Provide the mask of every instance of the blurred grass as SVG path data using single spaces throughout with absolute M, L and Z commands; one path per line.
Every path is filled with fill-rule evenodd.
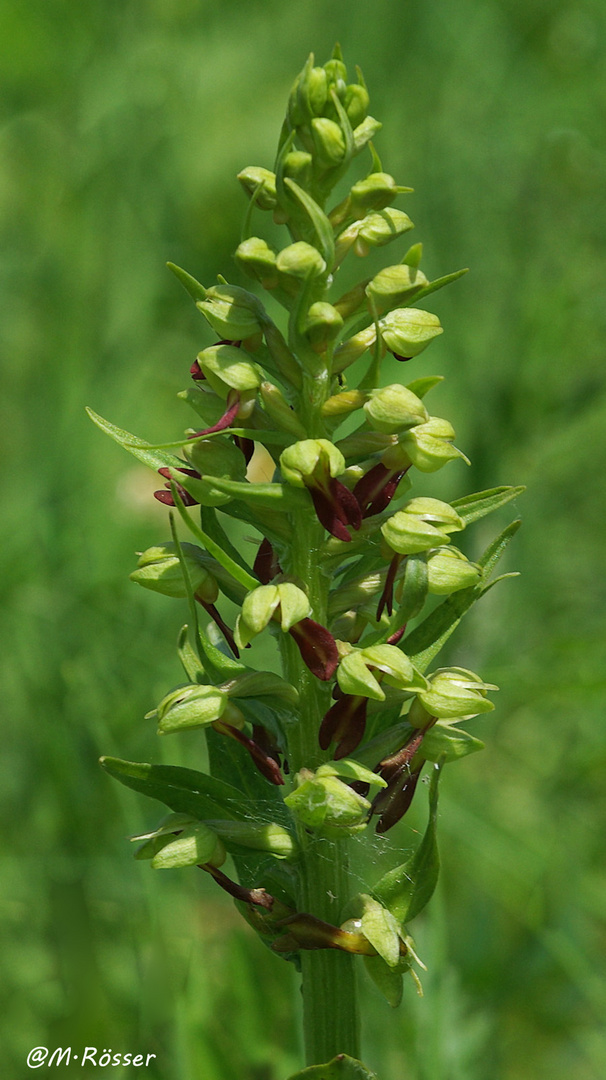
M 450 656 L 503 685 L 495 718 L 476 724 L 489 749 L 446 773 L 441 812 L 443 879 L 439 898 L 414 935 L 429 969 L 422 1001 L 408 988 L 404 1008 L 390 1016 L 369 988 L 364 1003 L 367 1057 L 380 1076 L 429 1080 L 600 1080 L 606 1073 L 604 762 L 604 462 L 606 458 L 604 133 L 606 13 L 598 1 L 376 2 L 372 5 L 254 2 L 218 6 L 196 0 L 105 1 L 4 0 L 0 8 L 0 146 L 3 550 L 1 671 L 4 715 L 0 986 L 7 1076 L 26 1076 L 25 1053 L 34 1044 L 85 1046 L 158 1053 L 147 1074 L 176 1080 L 280 1080 L 297 1066 L 297 985 L 288 967 L 262 948 L 219 895 L 191 875 L 154 875 L 132 860 L 123 838 L 156 818 L 154 809 L 110 784 L 95 764 L 99 753 L 195 764 L 196 741 L 160 745 L 143 715 L 180 676 L 171 646 L 184 613 L 128 586 L 134 551 L 166 537 L 165 516 L 148 497 L 153 483 L 85 420 L 84 404 L 151 440 L 171 437 L 190 421 L 174 398 L 204 337 L 201 322 L 163 266 L 169 257 L 207 282 L 230 268 L 244 206 L 234 174 L 247 163 L 271 165 L 288 88 L 311 48 L 322 62 L 338 37 L 350 67 L 359 62 L 370 87 L 373 113 L 385 122 L 377 143 L 385 168 L 418 192 L 407 201 L 433 275 L 470 264 L 471 275 L 431 300 L 447 329 L 422 365 L 448 378 L 435 395 L 435 410 L 450 415 L 473 467 L 452 466 L 434 482 L 448 497 L 495 483 L 527 483 L 529 491 L 515 508 L 525 519 L 509 562 L 523 577 L 492 592 L 469 620 Z M 477 525 L 470 550 L 488 536 Z

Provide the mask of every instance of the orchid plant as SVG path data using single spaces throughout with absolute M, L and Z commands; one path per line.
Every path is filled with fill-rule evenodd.
M 189 618 L 178 639 L 178 654 L 186 676 L 151 711 L 161 735 L 200 729 L 200 757 L 207 770 L 102 759 L 104 769 L 126 786 L 160 801 L 171 812 L 138 840 L 136 856 L 157 869 L 197 867 L 214 879 L 274 954 L 296 965 L 302 980 L 306 1065 L 298 1078 L 372 1078 L 359 1059 L 358 968 L 361 964 L 393 1007 L 401 1000 L 403 977 L 422 967 L 407 926 L 430 900 L 438 874 L 436 823 L 439 777 L 444 766 L 483 747 L 460 723 L 492 709 L 492 686 L 469 669 L 431 666 L 466 611 L 495 583 L 494 567 L 520 522 L 511 523 L 473 563 L 452 541 L 466 526 L 515 498 L 522 488 L 499 487 L 447 502 L 422 494 L 422 478 L 453 461 L 466 461 L 448 420 L 429 413 L 425 401 L 441 378 L 424 375 L 382 386 L 383 359 L 389 353 L 408 375 L 408 365 L 443 331 L 438 318 L 419 304 L 465 271 L 429 281 L 420 268 L 421 244 L 344 292 L 339 290 L 339 267 L 400 239 L 414 227 L 406 212 L 391 205 L 406 189 L 383 170 L 372 141 L 382 125 L 368 113 L 369 96 L 361 73 L 350 83 L 339 47 L 322 67 L 310 57 L 292 87 L 273 170 L 247 166 L 238 177 L 248 201 L 242 241 L 235 254 L 238 269 L 269 293 L 274 319 L 255 293 L 221 278 L 208 289 L 179 267 L 169 264 L 217 339 L 203 346 L 191 368 L 192 384 L 179 395 L 195 413 L 194 425 L 172 444 L 152 445 L 91 413 L 98 426 L 163 478 L 155 497 L 168 508 L 167 539 L 141 554 L 132 581 L 188 604 Z M 406 815 L 422 777 L 428 781 L 429 807 L 426 831 L 412 852 L 382 838 Z M 258 635 L 273 643 L 279 674 L 247 664 L 247 649 Z M 361 845 L 375 849 L 375 876 L 361 893 L 355 864 Z M 268 215 L 285 235 L 280 249 L 257 234 Z M 271 461 L 273 480 L 261 483 L 254 470 L 261 454 Z M 347 171 L 364 151 L 370 166 L 347 184 Z M 244 522 L 248 538 L 238 543 L 229 525 Z M 187 530 L 188 542 L 178 537 L 177 521 Z M 343 197 L 330 200 L 338 183 Z

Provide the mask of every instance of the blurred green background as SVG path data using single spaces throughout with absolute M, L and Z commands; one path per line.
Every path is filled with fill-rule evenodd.
M 494 590 L 469 620 L 450 656 L 501 685 L 495 717 L 477 725 L 489 748 L 446 773 L 441 806 L 442 881 L 438 897 L 413 930 L 428 971 L 423 1000 L 408 986 L 402 1008 L 393 1013 L 365 986 L 365 1059 L 386 1080 L 600 1080 L 606 1075 L 604 673 L 606 395 L 604 379 L 606 12 L 599 0 L 424 0 L 377 0 L 367 3 L 255 0 L 218 5 L 202 0 L 2 0 L 0 7 L 0 137 L 3 551 L 1 680 L 3 705 L 0 999 L 3 1076 L 20 1080 L 32 1045 L 85 1047 L 157 1054 L 145 1075 L 166 1080 L 283 1080 L 298 1064 L 297 984 L 290 967 L 268 953 L 219 894 L 193 874 L 156 874 L 132 859 L 125 837 L 154 823 L 162 812 L 109 780 L 96 765 L 101 752 L 139 760 L 195 762 L 195 741 L 160 743 L 143 715 L 181 677 L 172 645 L 185 611 L 128 583 L 135 551 L 166 537 L 165 513 L 150 496 L 154 481 L 85 418 L 85 404 L 151 441 L 178 436 L 190 419 L 174 394 L 188 384 L 188 365 L 207 337 L 200 318 L 163 265 L 170 258 L 210 284 L 218 271 L 237 281 L 232 260 L 245 204 L 234 175 L 247 164 L 271 165 L 290 83 L 312 49 L 323 63 L 338 38 L 350 68 L 361 65 L 371 92 L 371 112 L 385 123 L 376 143 L 386 169 L 417 192 L 399 203 L 414 219 L 431 277 L 469 264 L 473 273 L 431 300 L 447 331 L 423 359 L 422 371 L 447 375 L 434 410 L 451 418 L 473 465 L 453 465 L 443 474 L 448 498 L 497 483 L 526 483 L 529 491 L 513 510 L 525 519 L 508 564 L 523 576 Z M 473 534 L 478 547 L 497 526 Z

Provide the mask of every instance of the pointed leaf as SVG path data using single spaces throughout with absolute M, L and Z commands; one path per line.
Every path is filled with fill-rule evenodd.
M 332 267 L 334 259 L 334 239 L 332 226 L 321 208 L 309 194 L 305 191 L 291 178 L 286 178 L 284 182 L 289 191 L 297 200 L 307 213 L 316 233 L 320 251 L 328 268 Z
M 176 485 L 172 482 L 171 490 L 176 508 L 187 526 L 195 537 L 218 562 L 238 581 L 248 590 L 255 588 L 258 584 L 257 579 L 250 574 L 232 559 L 214 540 L 192 521 L 177 490 Z
M 179 469 L 183 467 L 183 462 L 178 458 L 162 449 L 157 449 L 151 444 L 112 424 L 87 407 L 86 411 L 95 424 L 106 434 L 123 447 L 144 464 L 157 471 L 161 467 L 171 467 Z
M 206 298 L 207 290 L 191 275 L 186 271 L 171 262 L 167 262 L 167 266 L 175 275 L 195 302 L 201 301 Z
M 131 762 L 107 756 L 100 759 L 100 764 L 107 772 L 126 786 L 163 803 L 175 812 L 190 814 L 199 820 L 207 818 L 227 817 L 242 821 L 255 813 L 255 806 L 243 792 L 222 780 L 197 771 L 175 766 L 165 766 Z
M 374 894 L 380 902 L 388 908 L 397 920 L 401 923 L 411 920 L 424 908 L 433 894 L 439 874 L 439 858 L 436 839 L 437 814 L 440 767 L 435 765 L 432 775 L 429 796 L 430 811 L 428 825 L 422 841 L 417 849 L 407 862 L 387 873 L 372 890 Z
M 491 588 L 493 583 L 486 580 L 512 538 L 521 524 L 519 520 L 511 523 L 488 547 L 477 562 L 484 572 L 481 583 L 451 595 L 402 641 L 402 648 L 420 671 L 424 672 L 451 635 L 467 610 L 486 592 Z
M 466 525 L 492 512 L 526 491 L 524 486 L 502 486 L 480 492 L 474 493 L 453 501 L 452 505 Z

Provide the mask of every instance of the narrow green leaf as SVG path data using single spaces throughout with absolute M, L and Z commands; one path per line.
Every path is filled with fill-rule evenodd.
M 187 436 L 179 440 L 174 440 L 166 442 L 153 444 L 143 443 L 149 451 L 179 449 L 199 441 L 211 439 L 217 437 L 235 436 L 274 445 L 285 447 L 291 444 L 293 440 L 292 436 L 285 432 L 280 432 L 267 429 L 260 430 L 240 427 L 231 427 L 212 432 L 207 432 L 199 435 Z M 123 442 L 123 446 L 132 452 L 139 447 L 137 443 Z M 129 437 L 131 441 L 135 439 L 134 435 Z M 183 465 L 183 461 L 179 461 L 179 465 Z
M 106 434 L 123 447 L 144 464 L 156 471 L 162 467 L 183 468 L 183 462 L 178 458 L 168 453 L 163 449 L 157 448 L 134 435 L 112 424 L 87 407 L 86 411 L 95 424 Z
M 318 239 L 319 249 L 329 269 L 333 266 L 334 258 L 334 238 L 332 226 L 318 203 L 291 178 L 285 178 L 284 184 L 304 209 L 309 217 Z
M 184 625 L 179 633 L 177 645 L 177 649 L 178 655 L 188 679 L 193 683 L 205 681 L 205 670 L 198 657 L 189 640 L 188 633 L 188 626 Z
M 410 304 L 416 303 L 428 295 L 446 286 L 468 273 L 469 268 L 465 268 L 434 280 L 421 288 L 411 297 Z
M 439 872 L 439 857 L 436 839 L 437 814 L 440 765 L 433 768 L 429 796 L 430 811 L 428 824 L 423 839 L 411 857 L 403 864 L 384 875 L 372 890 L 376 897 L 394 916 L 401 923 L 412 920 L 426 905 L 434 892 Z
M 492 512 L 522 494 L 525 490 L 524 486 L 503 486 L 474 493 L 453 501 L 452 505 L 466 525 Z
M 493 583 L 487 580 L 501 555 L 521 524 L 519 520 L 510 524 L 488 547 L 477 562 L 484 571 L 482 583 L 452 594 L 444 601 L 418 626 L 404 638 L 401 647 L 420 671 L 424 672 L 456 628 L 463 616 L 476 601 L 491 588 Z
M 172 271 L 195 302 L 203 300 L 206 298 L 207 291 L 194 277 L 184 270 L 171 262 L 167 262 L 167 267 Z
M 288 1080 L 378 1080 L 378 1077 L 361 1062 L 344 1054 L 340 1054 L 329 1062 L 323 1065 L 310 1066 L 292 1075 Z
M 175 766 L 165 766 L 131 762 L 106 756 L 100 759 L 100 764 L 108 773 L 127 787 L 163 803 L 175 812 L 189 814 L 199 820 L 226 817 L 236 820 L 244 820 L 255 813 L 255 805 L 237 788 L 222 780 L 197 771 Z
M 237 563 L 206 533 L 192 520 L 187 511 L 179 494 L 175 484 L 171 482 L 171 490 L 176 507 L 180 515 L 189 529 L 196 538 L 220 564 L 227 571 L 248 590 L 256 588 L 259 584 L 258 579 L 246 571 Z
M 295 489 L 279 483 L 255 483 L 236 481 L 205 474 L 201 480 L 187 477 L 178 477 L 178 482 L 195 497 L 197 491 L 212 493 L 215 490 L 232 497 L 243 501 L 252 506 L 260 506 L 275 511 L 288 512 L 299 509 L 304 505 L 304 493 Z

